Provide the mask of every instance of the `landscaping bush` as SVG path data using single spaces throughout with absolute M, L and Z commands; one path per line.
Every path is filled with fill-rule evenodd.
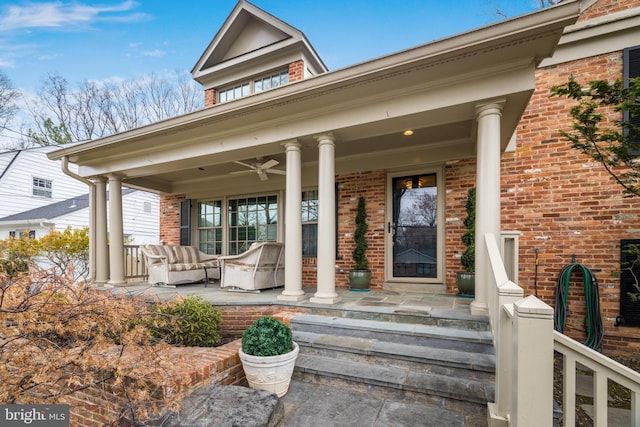
M 174 345 L 208 347 L 218 346 L 221 341 L 220 331 L 221 313 L 210 303 L 199 297 L 186 297 L 175 302 L 154 306 L 151 310 L 159 314 L 151 319 L 148 326 L 152 332 L 153 336 Z
M 100 396 L 106 389 L 123 398 L 126 403 L 124 410 L 134 419 L 154 410 L 159 405 L 166 407 L 179 401 L 179 394 L 174 392 L 190 384 L 190 378 L 181 374 L 181 370 L 169 353 L 167 344 L 153 339 L 150 331 L 145 326 L 145 320 L 157 315 L 149 310 L 146 302 L 140 298 L 115 295 L 111 292 L 87 289 L 84 285 L 63 277 L 51 276 L 49 282 L 33 289 L 31 275 L 22 275 L 11 279 L 4 273 L 0 273 L 0 385 L 0 402 L 15 404 L 47 404 L 64 403 L 67 396 L 77 393 L 94 393 Z M 163 394 L 162 383 L 171 382 L 174 393 L 170 395 Z
M 265 316 L 258 319 L 248 328 L 243 332 L 242 341 L 242 351 L 248 355 L 259 356 L 274 356 L 288 353 L 293 350 L 293 338 L 291 328 L 280 321 L 272 317 Z

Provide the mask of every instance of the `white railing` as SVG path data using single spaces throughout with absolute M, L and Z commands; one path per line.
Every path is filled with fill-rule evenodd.
M 488 404 L 489 427 L 526 427 L 551 426 L 553 422 L 553 397 L 554 351 L 563 354 L 563 402 L 564 426 L 575 426 L 576 382 L 576 364 L 593 371 L 594 427 L 607 427 L 607 388 L 609 379 L 631 390 L 631 425 L 640 427 L 640 374 L 573 340 L 553 330 L 553 308 L 534 296 L 524 297 L 523 289 L 510 280 L 505 268 L 495 235 L 486 234 L 485 241 L 492 270 L 492 283 L 488 284 L 488 304 L 496 352 L 496 387 L 495 402 Z
M 595 427 L 604 427 L 608 425 L 608 380 L 611 380 L 629 389 L 631 393 L 631 426 L 640 426 L 640 374 L 625 366 L 601 354 L 554 330 L 554 349 L 563 355 L 563 413 L 565 426 L 574 426 L 576 418 L 575 412 L 576 402 L 576 365 L 581 364 L 580 369 L 590 369 L 593 373 L 593 406 L 594 410 L 593 417 Z

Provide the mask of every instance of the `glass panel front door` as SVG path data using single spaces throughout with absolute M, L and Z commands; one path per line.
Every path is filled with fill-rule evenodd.
M 392 178 L 392 222 L 390 226 L 393 247 L 392 274 L 394 278 L 426 278 L 433 279 L 438 277 L 438 198 L 437 177 L 435 173 L 398 177 Z

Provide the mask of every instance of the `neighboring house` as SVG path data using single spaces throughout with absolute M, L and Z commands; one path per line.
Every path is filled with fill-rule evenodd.
M 485 315 L 489 309 L 488 287 L 494 283 L 484 237 L 510 230 L 520 244 L 514 276 L 529 295 L 534 293 L 553 306 L 557 276 L 573 255 L 598 273 L 606 332 L 605 349 L 619 350 L 637 335 L 633 329 L 612 326 L 619 309 L 620 238 L 640 237 L 640 201 L 622 198 L 622 192 L 598 164 L 574 151 L 558 132 L 571 126 L 567 101 L 549 98 L 548 85 L 562 83 L 574 72 L 579 78 L 622 78 L 625 49 L 640 42 L 640 1 L 590 0 L 570 2 L 341 69 L 328 72 L 304 34 L 245 0 L 240 0 L 193 68 L 193 78 L 203 85 L 206 109 L 48 154 L 52 160 L 67 160 L 79 166 L 78 174 L 94 183 L 100 195 L 107 179 L 115 189 L 124 184 L 161 194 L 161 240 L 171 244 L 193 244 L 212 254 L 235 254 L 259 239 L 284 241 L 287 253 L 283 301 L 309 298 L 312 303 L 331 304 L 339 300 L 334 288 L 349 286 L 346 272 L 351 266 L 355 209 L 359 195 L 366 197 L 369 226 L 369 258 L 375 288 L 456 293 L 455 274 L 460 268 L 467 189 L 477 186 L 476 247 L 476 294 L 472 312 Z M 117 262 L 121 252 L 114 251 L 96 276 L 115 284 L 123 283 L 123 266 Z M 95 204 L 98 232 L 105 233 L 107 216 L 104 204 Z M 405 202 L 423 197 L 431 202 L 421 215 L 413 214 L 414 204 Z M 411 240 L 400 231 L 403 220 L 413 225 Z M 316 287 L 314 295 L 305 295 L 302 285 Z M 103 242 L 95 249 L 106 258 Z M 110 210 L 111 222 L 119 212 Z
M 89 227 L 89 187 L 84 183 L 64 173 L 59 161 L 53 162 L 47 158 L 47 153 L 61 148 L 58 146 L 48 146 L 0 153 L 0 193 L 3 203 L 0 204 L 0 239 L 5 239 L 11 236 L 18 237 L 25 234 L 33 238 L 40 238 L 52 229 L 60 231 L 69 228 Z M 134 244 L 157 243 L 159 238 L 159 199 L 156 194 L 130 189 L 122 190 L 124 231 L 126 243 Z M 69 172 L 76 174 L 78 169 L 76 165 L 69 165 Z

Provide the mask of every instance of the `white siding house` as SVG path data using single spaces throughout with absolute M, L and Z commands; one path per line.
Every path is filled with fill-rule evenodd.
M 47 159 L 47 153 L 61 147 L 50 146 L 0 153 L 0 233 L 0 239 L 27 233 L 37 238 L 47 233 L 50 229 L 63 230 L 68 227 L 77 228 L 89 226 L 88 191 L 87 185 L 67 175 L 62 171 L 60 162 Z M 123 221 L 125 242 L 132 244 L 158 243 L 159 238 L 159 199 L 157 195 L 139 190 L 123 189 Z M 69 170 L 73 173 L 77 173 L 77 165 L 69 165 Z

